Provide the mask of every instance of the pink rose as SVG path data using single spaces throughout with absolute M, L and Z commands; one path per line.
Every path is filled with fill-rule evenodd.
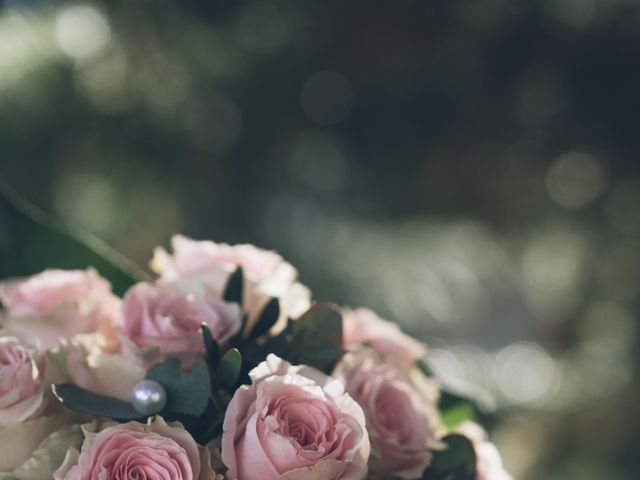
M 74 450 L 68 452 L 64 463 L 54 474 L 54 479 L 77 480 L 108 479 L 131 480 L 150 479 L 185 480 L 212 480 L 217 478 L 210 465 L 210 456 L 207 450 L 198 446 L 189 433 L 179 424 L 167 424 L 161 417 L 149 418 L 147 425 L 135 422 L 118 425 L 114 423 L 106 425 L 96 433 L 95 423 L 85 427 L 85 439 L 80 453 Z
M 231 480 L 316 480 L 361 479 L 366 476 L 370 448 L 363 411 L 344 390 L 341 383 L 310 367 L 292 366 L 271 353 L 267 359 L 250 372 L 253 385 L 240 387 L 233 396 L 224 419 L 222 442 L 222 460 L 229 469 L 226 476 Z
M 121 333 L 139 350 L 159 349 L 163 353 L 196 353 L 205 351 L 200 330 L 203 323 L 209 327 L 215 339 L 221 344 L 225 344 L 241 328 L 241 314 L 238 306 L 213 297 L 203 299 L 191 294 L 186 294 L 169 290 L 167 286 L 161 288 L 142 283 L 133 287 L 127 292 L 123 301 L 119 325 Z
M 279 331 L 286 323 L 286 317 L 298 317 L 310 307 L 310 293 L 308 289 L 296 281 L 297 275 L 296 269 L 275 252 L 259 249 L 252 245 L 236 245 L 218 244 L 211 241 L 196 241 L 180 235 L 172 237 L 173 256 L 161 248 L 156 248 L 151 267 L 161 275 L 159 282 L 178 282 L 187 291 L 220 298 L 223 294 L 229 277 L 238 267 L 242 267 L 244 275 L 243 308 L 249 316 L 249 327 L 256 320 L 271 297 L 279 298 L 281 316 L 273 331 Z
M 42 356 L 35 356 L 15 338 L 9 337 L 0 337 L 0 427 L 4 427 L 21 422 L 34 416 L 43 409 L 45 404 L 44 360 Z
M 345 347 L 357 347 L 365 344 L 371 347 L 380 354 L 390 356 L 400 361 L 408 368 L 413 367 L 416 361 L 424 356 L 426 352 L 425 345 L 406 334 L 402 332 L 396 324 L 382 319 L 374 312 L 365 308 L 359 308 L 354 310 L 346 310 L 343 315 L 343 336 Z
M 455 429 L 457 432 L 467 437 L 472 442 L 476 456 L 476 465 L 477 471 L 476 480 L 512 480 L 512 476 L 505 471 L 504 469 L 500 455 L 494 444 L 487 440 L 487 435 L 483 428 L 479 425 L 472 422 L 466 422 Z
M 82 271 L 48 270 L 25 279 L 14 280 L 0 285 L 0 298 L 5 310 L 0 318 L 0 322 L 7 331 L 25 341 L 32 342 L 45 349 L 50 349 L 56 346 L 61 338 L 71 338 L 74 334 L 99 331 L 109 338 L 113 338 L 112 324 L 115 318 L 119 301 L 111 292 L 109 283 L 92 269 Z
M 363 407 L 372 450 L 370 462 L 370 478 L 419 478 L 432 459 L 432 450 L 440 448 L 440 442 L 436 439 L 435 430 L 437 420 L 434 394 L 427 399 L 421 397 L 415 388 L 409 375 L 385 362 L 372 349 L 365 349 L 345 355 L 333 375 L 346 385 L 346 391 Z M 437 385 L 432 381 L 431 390 L 437 392 Z

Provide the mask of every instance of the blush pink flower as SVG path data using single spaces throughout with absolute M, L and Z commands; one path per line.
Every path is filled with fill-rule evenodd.
M 229 470 L 225 476 L 230 480 L 356 480 L 366 477 L 370 446 L 362 409 L 345 391 L 341 383 L 310 367 L 292 366 L 271 353 L 267 359 L 250 372 L 252 385 L 240 387 L 233 396 L 224 419 L 222 442 L 222 460 Z
M 44 360 L 42 356 L 35 356 L 15 338 L 9 337 L 0 337 L 0 427 L 4 427 L 22 422 L 34 416 L 44 408 L 45 399 Z
M 114 423 L 107 424 L 97 432 L 95 423 L 84 427 L 85 438 L 81 451 L 70 450 L 63 465 L 54 473 L 54 479 L 75 480 L 112 479 L 127 480 L 155 479 L 178 480 L 212 480 L 217 478 L 210 465 L 210 454 L 206 449 L 199 447 L 189 433 L 179 424 L 167 424 L 161 417 L 149 418 L 146 425 L 134 422 L 119 425 Z
M 275 252 L 260 249 L 252 245 L 234 245 L 220 244 L 209 241 L 196 241 L 177 234 L 172 239 L 173 255 L 158 246 L 155 251 L 151 266 L 160 275 L 160 283 L 178 283 L 186 291 L 206 296 L 221 297 L 231 274 L 240 266 L 244 274 L 243 309 L 249 317 L 248 329 L 258 317 L 270 298 L 279 298 L 281 316 L 273 331 L 278 331 L 285 325 L 287 317 L 296 318 L 306 311 L 310 305 L 310 291 L 297 281 L 297 270 Z
M 501 457 L 497 449 L 494 444 L 487 440 L 487 434 L 481 426 L 472 422 L 466 422 L 455 429 L 456 431 L 467 437 L 472 442 L 476 456 L 476 467 L 477 469 L 476 480 L 512 480 L 512 476 L 504 470 Z
M 386 479 L 391 478 L 419 478 L 430 463 L 433 449 L 439 449 L 441 445 L 436 436 L 435 429 L 438 424 L 435 401 L 437 394 L 432 394 L 425 398 L 419 394 L 420 390 L 415 388 L 409 375 L 391 364 L 383 362 L 377 353 L 369 348 L 346 354 L 333 375 L 345 384 L 347 392 L 360 404 L 364 411 L 372 450 L 370 462 L 370 478 Z M 437 392 L 437 384 L 433 383 L 429 386 L 432 392 Z
M 364 308 L 359 308 L 354 310 L 346 310 L 343 314 L 343 333 L 344 345 L 348 348 L 368 345 L 382 355 L 389 356 L 400 361 L 408 368 L 413 367 L 416 361 L 424 356 L 426 352 L 426 346 L 400 330 L 396 324 L 380 318 L 374 311 Z
M 0 299 L 4 307 L 0 322 L 9 333 L 46 349 L 54 348 L 61 338 L 71 338 L 74 334 L 98 331 L 110 339 L 114 337 L 113 324 L 115 319 L 119 301 L 111 292 L 109 283 L 92 269 L 84 270 L 47 270 L 39 274 L 23 279 L 14 280 L 0 285 Z
M 146 350 L 158 350 L 162 353 L 197 353 L 205 351 L 200 330 L 202 324 L 207 325 L 218 343 L 224 344 L 241 328 L 241 313 L 237 305 L 224 302 L 217 298 L 199 298 L 192 294 L 186 294 L 171 290 L 166 286 L 162 288 L 143 283 L 133 286 L 126 294 L 122 306 L 119 322 L 120 331 L 134 347 L 142 352 Z

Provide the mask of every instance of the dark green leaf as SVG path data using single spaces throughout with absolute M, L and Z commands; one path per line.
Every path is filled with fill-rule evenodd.
M 220 382 L 221 386 L 227 389 L 231 389 L 234 388 L 239 378 L 242 368 L 242 356 L 237 348 L 229 349 L 222 358 L 216 372 L 218 381 Z
M 263 335 L 269 331 L 277 321 L 280 315 L 280 310 L 278 298 L 271 298 L 263 310 L 260 316 L 249 333 L 248 340 L 253 340 Z
M 137 281 L 146 277 L 145 273 L 101 241 L 87 233 L 69 229 L 51 218 L 22 198 L 0 178 L 0 278 L 25 276 L 37 273 L 48 268 L 73 269 L 83 269 L 93 266 L 97 271 L 111 282 L 114 292 L 121 295 Z
M 202 444 L 202 445 L 206 444 L 218 436 L 222 434 L 222 430 L 225 414 L 225 412 L 218 412 L 216 417 L 210 424 L 206 430 L 198 436 L 198 443 Z
M 53 394 L 67 407 L 78 412 L 91 415 L 108 417 L 120 420 L 128 420 L 141 418 L 140 412 L 136 411 L 132 404 L 123 401 L 115 398 L 96 394 L 75 385 L 66 383 L 52 386 Z
M 331 370 L 344 352 L 342 348 L 342 315 L 335 305 L 318 303 L 314 305 L 296 321 L 291 323 L 291 346 L 293 361 L 306 364 L 327 372 Z
M 469 420 L 474 420 L 476 417 L 477 409 L 474 403 L 470 400 L 464 397 L 442 390 L 440 397 L 438 407 L 441 413 L 441 419 L 444 425 L 451 429 L 463 422 Z
M 422 480 L 475 480 L 476 474 L 476 457 L 472 443 L 464 436 L 456 434 L 445 436 L 443 439 L 447 446 L 444 450 L 434 452 L 434 455 L 430 465 L 424 473 Z
M 226 286 L 224 292 L 223 297 L 225 301 L 235 303 L 242 304 L 243 298 L 243 289 L 244 279 L 242 267 L 238 267 L 229 278 Z
M 167 395 L 167 403 L 164 410 L 171 412 L 182 413 L 199 417 L 207 408 L 211 386 L 209 375 L 206 365 L 200 361 L 188 372 L 181 371 L 180 361 L 176 358 L 170 358 L 164 362 L 154 365 L 147 373 L 144 378 L 157 381 L 165 388 Z
M 435 377 L 435 374 L 431 368 L 428 364 L 424 359 L 418 359 L 416 362 L 416 366 L 425 376 L 430 378 Z
M 221 353 L 220 348 L 217 342 L 213 337 L 211 331 L 206 324 L 202 324 L 201 329 L 206 355 L 207 361 L 213 371 L 218 365 L 220 361 L 221 357 Z
M 466 403 L 473 403 L 470 399 L 451 392 L 446 390 L 441 390 L 438 406 L 440 410 L 445 410 Z

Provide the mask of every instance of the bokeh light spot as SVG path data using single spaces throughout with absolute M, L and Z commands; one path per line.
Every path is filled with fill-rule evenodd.
M 546 184 L 549 195 L 556 203 L 567 208 L 578 208 L 586 206 L 596 198 L 603 190 L 605 180 L 603 171 L 597 160 L 589 154 L 578 152 L 569 152 L 562 155 L 552 163 L 547 173 Z
M 522 404 L 531 403 L 542 400 L 551 389 L 555 381 L 556 369 L 554 362 L 550 356 L 537 344 L 525 342 L 518 342 L 510 345 L 501 350 L 496 358 L 495 373 L 499 389 L 505 396 L 515 403 Z
M 350 158 L 345 148 L 336 136 L 319 132 L 305 132 L 296 137 L 290 146 L 288 158 L 291 171 L 298 181 L 317 190 L 332 191 L 340 189 L 346 181 L 348 173 Z
M 64 8 L 58 15 L 56 19 L 55 30 L 56 39 L 62 51 L 74 59 L 81 60 L 92 56 L 101 51 L 109 42 L 111 38 L 111 30 L 108 22 L 104 15 L 94 6 L 87 4 L 83 5 L 75 5 Z
M 316 73 L 307 79 L 303 86 L 301 94 L 301 101 L 302 107 L 306 115 L 313 121 L 321 125 L 334 125 L 339 123 L 346 119 L 352 108 L 354 97 L 352 89 L 345 77 L 335 72 L 325 72 Z

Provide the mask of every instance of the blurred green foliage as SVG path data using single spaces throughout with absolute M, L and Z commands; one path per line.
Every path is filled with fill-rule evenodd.
M 472 393 L 495 412 L 492 432 L 510 470 L 520 479 L 635 479 L 640 477 L 639 359 L 640 235 L 640 94 L 640 5 L 631 0 L 403 0 L 392 3 L 328 0 L 58 2 L 51 0 L 4 0 L 0 14 L 0 175 L 39 207 L 100 237 L 144 268 L 154 245 L 167 243 L 171 232 L 229 242 L 249 242 L 278 250 L 293 263 L 318 298 L 355 306 L 368 305 L 430 343 L 430 363 L 450 388 Z
M 83 232 L 72 232 L 44 214 L 21 197 L 0 179 L 0 278 L 11 278 L 36 274 L 48 268 L 73 269 L 82 269 L 93 267 L 109 280 L 115 293 L 122 296 L 134 283 L 145 278 L 145 274 L 125 259 L 98 240 Z

